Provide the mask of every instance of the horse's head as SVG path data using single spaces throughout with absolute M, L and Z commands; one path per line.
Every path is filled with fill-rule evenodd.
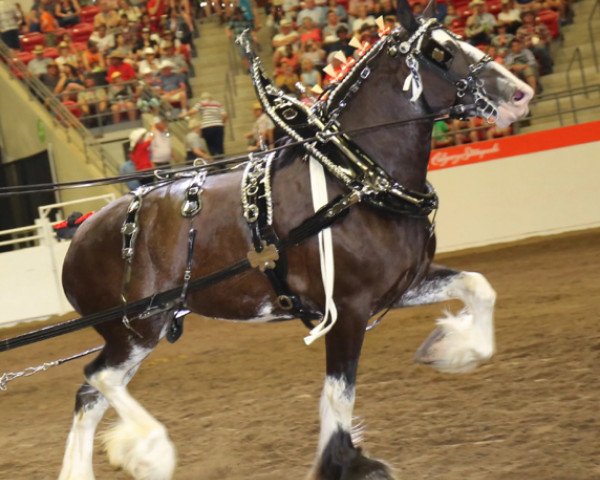
M 527 114 L 528 104 L 534 93 L 532 89 L 502 66 L 474 47 L 447 30 L 432 18 L 435 0 L 431 0 L 421 17 L 417 20 L 411 12 L 406 0 L 399 0 L 398 15 L 402 28 L 393 32 L 388 53 L 393 56 L 404 55 L 410 72 L 405 84 L 405 89 L 412 88 L 412 97 L 413 101 L 423 95 L 432 110 L 457 105 L 466 107 L 465 114 L 480 116 L 491 122 L 495 122 L 501 127 L 505 127 Z

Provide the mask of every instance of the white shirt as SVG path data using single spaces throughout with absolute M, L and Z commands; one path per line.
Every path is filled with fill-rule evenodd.
M 171 141 L 168 133 L 155 130 L 151 146 L 151 160 L 155 165 L 162 166 L 169 164 L 172 157 L 172 150 Z

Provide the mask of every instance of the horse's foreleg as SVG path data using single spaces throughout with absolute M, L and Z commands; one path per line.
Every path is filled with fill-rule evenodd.
M 437 321 L 438 326 L 419 348 L 415 358 L 417 362 L 428 364 L 439 370 L 449 372 L 464 372 L 472 370 L 481 362 L 489 359 L 495 351 L 493 315 L 496 293 L 483 275 L 475 272 L 461 272 L 437 265 L 432 265 L 426 276 L 419 284 L 405 292 L 396 307 L 414 306 L 435 303 L 453 299 L 461 300 L 466 307 L 456 315 L 448 314 Z
M 392 478 L 388 468 L 382 463 L 365 457 L 353 442 L 358 440 L 353 436 L 352 425 L 357 367 L 366 325 L 365 321 L 342 317 L 326 338 L 327 372 L 320 403 L 320 415 L 321 425 L 317 459 L 311 479 L 320 480 L 383 480 Z
M 110 463 L 125 470 L 137 480 L 168 480 L 172 478 L 176 462 L 175 448 L 168 437 L 166 428 L 140 405 L 128 392 L 126 385 L 141 363 L 153 348 L 132 345 L 128 358 L 122 364 L 103 369 L 88 376 L 89 383 L 102 393 L 120 417 L 119 422 L 103 436 Z
M 108 406 L 106 399 L 95 389 L 87 383 L 81 386 L 76 396 L 76 403 L 72 427 L 68 437 L 61 471 L 58 480 L 94 480 L 92 457 L 95 431 L 97 426 Z

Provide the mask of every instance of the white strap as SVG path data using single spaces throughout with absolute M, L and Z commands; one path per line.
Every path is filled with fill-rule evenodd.
M 304 342 L 309 345 L 317 339 L 327 334 L 336 322 L 337 318 L 337 310 L 333 298 L 335 269 L 334 268 L 334 255 L 331 228 L 327 228 L 318 233 L 321 272 L 325 295 L 325 307 L 323 319 L 319 324 L 310 331 L 309 335 L 304 338 Z M 328 203 L 326 179 L 324 169 L 318 161 L 311 157 L 309 162 L 312 198 L 315 212 Z

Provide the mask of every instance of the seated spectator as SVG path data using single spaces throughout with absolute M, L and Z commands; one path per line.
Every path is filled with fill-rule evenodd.
M 491 45 L 497 49 L 500 54 L 504 55 L 508 51 L 510 44 L 514 37 L 514 35 L 510 33 L 507 33 L 507 26 L 504 24 L 498 24 L 495 28 L 495 34 L 491 40 Z
M 77 96 L 77 102 L 82 111 L 82 120 L 86 127 L 91 128 L 103 125 L 103 120 L 108 108 L 108 99 L 106 91 L 103 87 L 96 87 L 95 81 L 93 75 L 87 74 L 84 81 L 85 89 L 80 91 Z
M 107 55 L 109 51 L 113 49 L 115 45 L 115 39 L 113 33 L 108 33 L 107 28 L 105 24 L 100 24 L 92 33 L 89 39 L 95 43 L 98 49 L 102 55 Z
M 203 159 L 205 162 L 213 159 L 208 150 L 206 142 L 202 136 L 202 121 L 196 118 L 191 118 L 188 123 L 189 132 L 185 135 L 186 157 L 186 163 L 192 164 L 197 159 Z
M 503 128 L 498 127 L 496 124 L 494 124 L 488 128 L 486 134 L 486 138 L 489 140 L 496 138 L 506 137 L 512 135 L 512 127 L 510 126 Z
M 85 72 L 98 72 L 106 70 L 106 61 L 104 55 L 100 52 L 96 43 L 92 40 L 88 40 L 87 44 L 87 48 L 82 52 L 82 61 Z
M 98 4 L 100 11 L 99 13 L 95 15 L 93 23 L 96 30 L 99 26 L 104 25 L 110 31 L 118 26 L 120 19 L 119 15 L 115 9 L 111 8 L 111 3 L 107 0 L 101 0 Z
M 80 23 L 80 18 L 79 16 L 81 9 L 77 0 L 58 0 L 55 6 L 54 15 L 58 22 L 60 27 L 67 28 Z
M 342 25 L 336 31 L 337 41 L 324 45 L 324 49 L 326 54 L 327 55 L 340 50 L 344 53 L 346 57 L 350 57 L 354 54 L 355 48 L 349 45 L 351 38 L 348 28 Z
M 450 28 L 455 20 L 459 19 L 459 16 L 457 15 L 455 6 L 451 3 L 449 3 L 447 9 L 447 13 L 444 18 L 443 20 L 443 24 L 446 28 Z
M 305 0 L 304 4 L 304 8 L 298 13 L 296 20 L 297 24 L 301 25 L 303 22 L 303 18 L 310 17 L 316 26 L 320 26 L 324 25 L 325 21 L 325 17 L 326 11 L 322 6 L 318 6 L 315 0 Z
M 346 22 L 348 18 L 348 13 L 342 4 L 336 0 L 327 0 L 326 10 L 329 12 L 334 12 L 341 23 L 342 22 Z
M 358 12 L 356 18 L 352 23 L 352 29 L 354 33 L 359 32 L 364 25 L 372 26 L 376 26 L 375 17 L 368 14 L 367 6 L 364 4 L 360 4 L 357 8 Z
M 129 21 L 135 23 L 139 22 L 142 13 L 141 9 L 137 6 L 132 4 L 127 0 L 118 0 L 118 13 L 121 18 L 124 14 Z
M 120 15 L 120 20 L 118 26 L 114 30 L 115 38 L 120 34 L 124 36 L 125 41 L 133 46 L 133 45 L 137 40 L 137 28 L 136 24 L 132 22 L 128 19 L 127 15 L 123 14 L 124 15 Z
M 132 60 L 134 57 L 133 49 L 133 45 L 128 41 L 128 37 L 123 33 L 120 32 L 115 35 L 115 50 L 123 53 L 126 59 Z
M 362 6 L 366 7 L 367 12 L 373 12 L 375 8 L 375 2 L 372 0 L 350 0 L 348 4 L 348 15 L 352 17 L 359 17 L 359 7 Z
M 83 78 L 76 67 L 67 63 L 63 65 L 61 76 L 59 81 L 55 89 L 55 93 L 60 93 L 61 95 L 62 101 L 68 100 L 72 101 L 76 101 L 79 92 L 85 89 Z
M 453 140 L 452 135 L 449 134 L 450 128 L 447 121 L 441 120 L 435 122 L 433 126 L 432 135 L 432 149 L 441 148 L 447 147 L 453 145 Z
M 136 89 L 136 93 L 137 101 L 136 105 L 138 109 L 144 113 L 151 113 L 158 114 L 158 110 L 160 106 L 160 94 L 161 86 L 157 75 L 147 66 L 143 66 L 139 68 L 140 80 Z
M 474 127 L 474 123 L 471 120 L 473 119 L 466 120 L 454 119 L 450 125 L 450 129 L 454 135 L 454 145 L 461 145 L 467 143 L 475 142 L 479 141 L 479 137 L 477 131 L 472 129 Z
M 175 38 L 184 44 L 188 44 L 192 43 L 192 31 L 181 10 L 177 7 L 173 8 L 170 8 L 166 31 L 172 32 Z M 248 22 L 250 26 L 248 28 L 252 29 L 252 22 Z
M 300 61 L 300 57 L 298 53 L 293 50 L 291 46 L 286 47 L 286 51 L 285 55 L 279 56 L 276 63 L 275 76 L 282 72 L 284 64 L 289 65 L 294 72 L 299 70 Z
M 124 61 L 126 54 L 115 49 L 109 56 L 109 66 L 107 74 L 107 80 L 110 84 L 114 72 L 120 72 L 119 82 L 128 82 L 132 80 L 136 79 L 136 73 L 134 69 L 130 63 Z
M 46 73 L 40 74 L 40 80 L 50 91 L 54 93 L 58 93 L 57 88 L 59 82 L 61 78 L 60 70 L 57 63 L 52 60 L 48 63 Z
M 140 73 L 144 70 L 148 70 L 154 74 L 158 75 L 160 68 L 160 61 L 157 59 L 156 52 L 153 47 L 146 47 L 143 51 L 143 58 L 138 62 L 137 66 Z
M 486 50 L 487 55 L 492 58 L 493 61 L 502 65 L 505 63 L 504 58 L 506 51 L 499 52 L 501 51 L 495 47 L 496 46 L 490 45 Z
M 34 5 L 28 13 L 26 17 L 27 31 L 29 33 L 37 32 L 41 32 L 41 28 L 40 9 Z
M 58 47 L 59 52 L 59 56 L 55 60 L 58 64 L 60 69 L 63 70 L 64 65 L 67 64 L 78 66 L 80 63 L 80 58 L 78 54 L 74 54 L 70 51 L 69 46 L 66 42 L 61 42 Z
M 44 49 L 42 45 L 36 45 L 33 50 L 34 57 L 27 65 L 27 69 L 30 74 L 34 76 L 39 76 L 46 73 L 48 65 L 51 63 L 51 59 L 44 57 Z
M 134 47 L 134 52 L 138 53 L 149 47 L 156 50 L 159 46 L 159 42 L 151 32 L 149 28 L 145 27 L 141 30 L 141 35 L 139 39 L 136 43 Z
M 305 44 L 307 41 L 318 42 L 320 43 L 322 41 L 320 28 L 314 24 L 312 18 L 306 15 L 303 20 L 301 25 L 298 30 L 298 32 L 300 35 L 300 40 L 301 44 Z
M 292 29 L 292 25 L 290 21 L 286 19 L 282 19 L 280 23 L 280 29 L 279 33 L 275 34 L 272 41 L 272 44 L 276 54 L 285 52 L 285 47 L 290 46 L 296 49 L 300 37 L 298 33 Z
M 304 58 L 301 63 L 301 69 L 300 80 L 304 86 L 308 89 L 310 89 L 316 85 L 322 85 L 322 80 L 321 75 L 318 70 L 316 70 L 313 63 L 311 59 L 307 58 Z
M 517 37 L 511 41 L 510 49 L 505 58 L 505 64 L 508 69 L 519 78 L 524 81 L 536 92 L 538 92 L 537 69 L 537 63 L 534 55 L 529 49 L 525 48 L 522 42 Z
M 531 50 L 538 61 L 540 69 L 539 74 L 544 76 L 553 72 L 553 62 L 549 48 L 551 41 L 551 35 L 546 25 L 542 23 L 536 23 L 535 13 L 527 11 L 522 13 L 521 19 L 523 23 L 521 27 L 517 30 L 516 37 L 521 41 L 525 48 Z
M 327 20 L 322 32 L 323 32 L 323 38 L 329 37 L 337 35 L 337 28 L 340 26 L 344 26 L 348 29 L 348 24 L 341 22 L 338 16 L 335 11 L 329 11 L 327 15 Z
M 187 82 L 188 69 L 188 65 L 183 55 L 176 52 L 175 45 L 172 43 L 166 43 L 161 50 L 161 61 L 168 60 L 174 65 L 174 72 L 177 73 L 182 74 Z
M 275 139 L 274 136 L 275 126 L 270 118 L 264 112 L 261 104 L 258 101 L 253 103 L 253 110 L 255 118 L 256 119 L 253 126 L 253 130 L 245 135 L 248 142 L 248 151 L 255 151 L 267 148 L 273 148 Z
M 325 64 L 326 52 L 321 48 L 319 43 L 312 41 L 310 41 L 305 44 L 302 47 L 300 58 L 300 63 L 308 59 L 312 64 L 318 68 L 322 68 Z
M 275 85 L 283 90 L 284 92 L 293 94 L 297 92 L 296 84 L 299 80 L 299 78 L 291 64 L 283 61 L 280 71 L 275 78 Z
M 110 108 L 112 113 L 112 120 L 114 124 L 120 123 L 123 113 L 127 113 L 127 118 L 131 121 L 136 120 L 136 114 L 133 90 L 132 91 L 131 85 L 124 83 L 122 75 L 119 71 L 113 71 L 109 80 L 111 84 L 109 88 L 108 96 L 110 104 Z
M 162 99 L 172 104 L 179 104 L 181 108 L 182 112 L 187 112 L 188 103 L 186 91 L 185 79 L 182 74 L 174 72 L 175 65 L 170 60 L 162 60 L 160 67 L 160 73 L 159 77 L 160 85 L 160 92 Z
M 51 12 L 47 10 L 40 6 L 38 9 L 38 13 L 40 25 L 40 31 L 43 33 L 52 33 L 59 29 L 59 25 L 57 21 Z
M 397 10 L 392 0 L 380 0 L 375 6 L 371 13 L 377 17 L 381 16 L 383 17 L 390 16 L 394 16 L 397 14 Z
M 467 19 L 465 31 L 465 35 L 469 42 L 474 45 L 490 43 L 494 28 L 496 24 L 496 20 L 493 15 L 485 11 L 486 7 L 484 0 L 474 0 L 468 5 L 473 10 L 473 14 Z
M 517 29 L 521 26 L 521 11 L 519 7 L 514 5 L 514 0 L 502 0 L 501 6 L 501 10 L 498 14 L 497 18 L 498 26 L 502 26 L 506 27 L 506 31 L 511 34 L 515 34 Z

